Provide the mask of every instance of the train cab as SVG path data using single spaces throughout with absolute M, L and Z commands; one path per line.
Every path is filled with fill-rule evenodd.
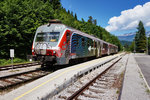
M 63 23 L 62 25 L 61 22 L 56 20 L 52 20 L 48 23 L 50 24 L 43 25 L 38 28 L 35 35 L 32 48 L 32 53 L 35 57 L 35 59 L 36 57 L 38 61 L 39 60 L 44 63 L 54 64 L 55 63 L 59 61 L 57 61 L 58 59 L 56 58 L 60 58 L 62 55 L 61 51 L 62 47 L 62 46 L 58 44 L 60 44 L 64 45 L 60 42 L 64 42 L 65 40 L 62 41 L 62 38 L 64 38 L 64 35 L 66 27 Z M 65 39 L 67 38 L 66 36 Z M 65 42 L 64 44 L 66 44 Z

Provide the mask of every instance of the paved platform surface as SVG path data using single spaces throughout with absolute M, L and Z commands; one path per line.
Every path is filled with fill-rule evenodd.
M 80 64 L 76 65 L 66 68 L 61 69 L 54 72 L 53 73 L 39 79 L 23 86 L 8 93 L 4 95 L 0 95 L 0 100 L 40 100 L 47 97 L 48 96 L 50 96 L 50 93 L 56 92 L 61 88 L 71 81 L 77 76 L 96 66 L 104 63 L 119 56 L 120 56 L 120 54 L 116 54 L 118 55 L 109 56 L 97 59 Z M 103 65 L 102 67 L 99 68 L 103 68 Z
M 142 74 L 138 65 L 134 57 L 134 54 L 130 54 L 129 56 L 128 63 L 127 63 L 125 75 L 123 85 L 121 97 L 121 100 L 150 100 L 150 93 L 148 92 L 147 91 L 148 87 L 147 89 L 146 84 L 144 80 L 144 77 L 142 77 Z
M 149 86 L 150 86 L 150 55 L 142 54 L 137 54 L 139 53 L 135 54 L 134 55 L 134 56 L 143 74 Z

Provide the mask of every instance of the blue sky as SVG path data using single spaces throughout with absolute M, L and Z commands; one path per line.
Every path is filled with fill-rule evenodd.
M 92 16 L 94 18 L 92 19 L 97 19 L 97 24 L 109 31 L 111 33 L 115 35 L 120 35 L 125 33 L 134 32 L 136 31 L 137 23 L 138 25 L 139 20 L 142 20 L 147 31 L 150 31 L 150 0 L 61 0 L 61 3 L 63 7 L 67 10 L 73 11 L 73 13 L 76 13 L 79 20 L 82 18 L 87 21 L 88 20 L 88 16 Z

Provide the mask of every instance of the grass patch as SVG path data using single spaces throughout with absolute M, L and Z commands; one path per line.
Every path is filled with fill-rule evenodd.
M 150 91 L 148 88 L 146 91 L 149 95 Z
M 118 90 L 117 89 L 116 94 L 119 94 L 120 91 Z
M 23 59 L 18 58 L 14 58 L 13 61 L 14 66 L 15 64 L 19 64 L 28 63 L 30 62 Z M 0 59 L 0 66 L 11 65 L 11 59 L 6 60 L 8 59 Z

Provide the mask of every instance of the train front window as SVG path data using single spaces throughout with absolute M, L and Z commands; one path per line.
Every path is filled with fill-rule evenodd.
M 60 32 L 51 32 L 49 33 L 38 33 L 36 37 L 36 40 L 34 41 L 39 42 L 58 42 L 59 38 Z
M 43 42 L 47 40 L 47 38 L 46 33 L 38 33 L 36 37 L 36 42 Z
M 48 42 L 58 42 L 60 33 L 58 32 L 52 32 L 48 33 Z

